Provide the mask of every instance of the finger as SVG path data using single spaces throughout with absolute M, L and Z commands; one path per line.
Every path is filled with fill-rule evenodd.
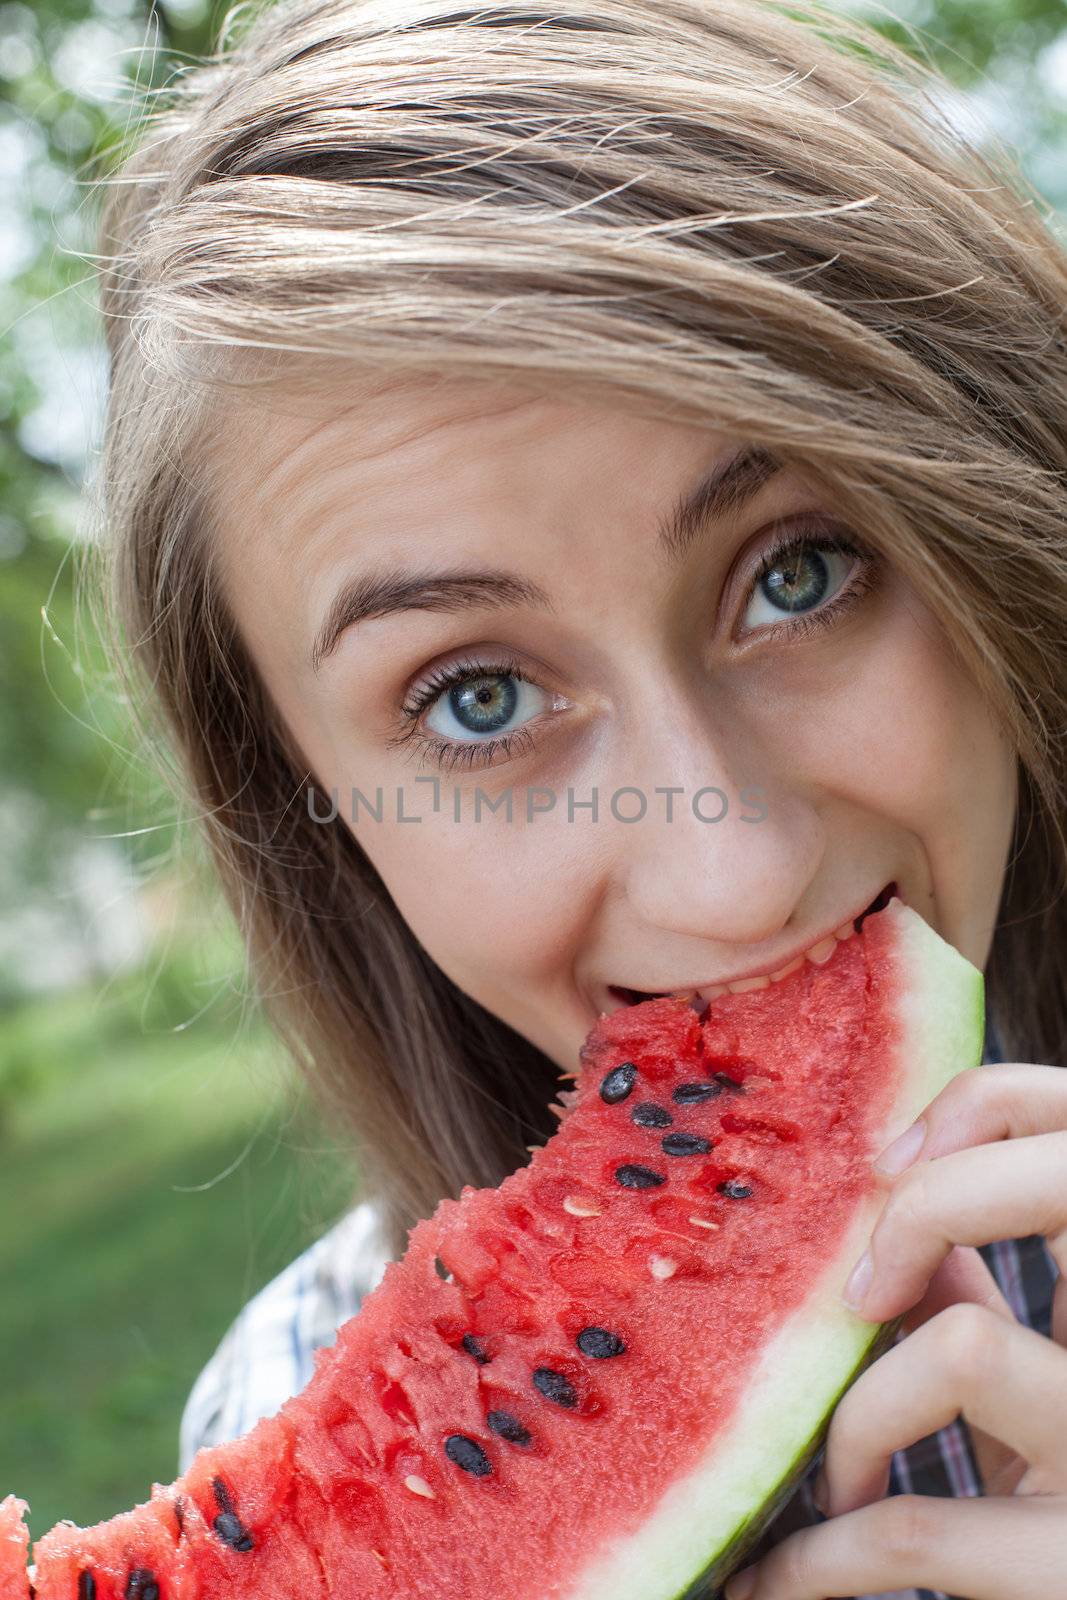
M 871 1236 L 871 1244 L 847 1285 L 848 1303 L 870 1321 L 886 1321 L 914 1306 L 953 1245 L 979 1245 L 1036 1234 L 1043 1234 L 1062 1273 L 1067 1255 L 1067 1132 L 1057 1132 L 966 1149 L 912 1166 L 895 1181 Z
M 1053 1339 L 1061 1345 L 1067 1346 L 1067 1274 L 1064 1270 L 1061 1258 L 1059 1279 L 1054 1287 L 1051 1320 L 1051 1331 Z
M 1067 1550 L 1067 1516 L 1061 1499 L 952 1499 L 899 1495 L 791 1535 L 776 1546 L 754 1567 L 755 1585 L 747 1587 L 743 1572 L 728 1583 L 725 1600 L 818 1600 L 915 1588 L 931 1589 L 976 1600 L 1049 1600 L 1062 1593 Z
M 837 1406 L 828 1431 L 824 1463 L 827 1514 L 833 1516 L 869 1504 L 884 1493 L 891 1456 L 948 1425 L 959 1416 L 1007 1446 L 1067 1495 L 1067 1353 L 1042 1336 L 977 1305 L 963 1303 L 947 1308 L 905 1340 L 889 1349 L 859 1377 Z
M 922 1144 L 909 1152 L 913 1159 L 931 1159 L 977 1144 L 1067 1129 L 1067 1072 L 1057 1067 L 1025 1063 L 989 1064 L 965 1070 L 954 1077 L 929 1104 L 918 1120 L 926 1131 Z
M 1016 1319 L 989 1268 L 975 1248 L 955 1246 L 936 1271 L 921 1301 L 905 1317 L 902 1325 L 905 1333 L 912 1333 L 952 1305 L 970 1304 L 986 1309 L 1013 1323 Z M 972 1422 L 970 1426 L 971 1441 L 983 1490 L 986 1495 L 1009 1494 L 1014 1491 L 1027 1467 L 1013 1450 Z
M 913 1332 L 940 1312 L 957 1303 L 966 1302 L 981 1306 L 1014 1323 L 1016 1318 L 991 1271 L 975 1248 L 956 1245 L 938 1266 L 922 1298 L 903 1318 L 904 1332 Z

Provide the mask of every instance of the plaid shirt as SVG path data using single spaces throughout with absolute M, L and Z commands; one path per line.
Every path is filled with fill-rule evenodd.
M 180 1424 L 180 1472 L 185 1472 L 198 1448 L 240 1436 L 307 1384 L 313 1374 L 313 1351 L 332 1342 L 339 1326 L 358 1311 L 362 1298 L 379 1283 L 387 1260 L 374 1206 L 367 1201 L 352 1210 L 245 1305 L 191 1390 Z M 892 1457 L 889 1492 L 953 1497 L 982 1495 L 982 1484 L 967 1424 L 961 1418 Z M 1057 1269 L 1043 1240 L 1038 1236 L 986 1245 L 980 1251 L 1017 1319 L 1047 1337 L 1050 1333 L 1051 1305 Z M 754 1560 L 795 1529 L 822 1521 L 809 1493 L 821 1459 L 821 1452 L 795 1493 L 776 1518 L 749 1559 Z M 939 1591 L 909 1589 L 882 1593 L 880 1600 L 955 1600 Z M 1002 1060 L 991 1029 L 986 1036 L 985 1063 Z

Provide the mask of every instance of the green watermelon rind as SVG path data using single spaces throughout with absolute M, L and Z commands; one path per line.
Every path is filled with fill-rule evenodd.
M 721 1600 L 721 1586 L 733 1572 L 742 1566 L 748 1553 L 756 1546 L 766 1529 L 794 1494 L 822 1446 L 828 1430 L 833 1411 L 843 1396 L 862 1372 L 892 1344 L 903 1321 L 902 1316 L 888 1323 L 872 1326 L 872 1339 L 861 1358 L 834 1395 L 831 1405 L 818 1431 L 793 1460 L 784 1479 L 768 1501 L 739 1525 L 727 1544 L 694 1582 L 671 1600 Z
M 577 1574 L 565 1600 L 712 1600 L 789 1498 L 823 1442 L 836 1404 L 862 1371 L 890 1345 L 901 1322 L 868 1324 L 845 1308 L 839 1298 L 846 1273 L 865 1247 L 884 1198 L 874 1191 L 853 1218 L 842 1243 L 804 1303 L 763 1350 L 760 1363 L 732 1425 L 685 1480 L 674 1479 L 643 1525 Z M 986 1010 L 982 974 L 918 915 L 895 897 L 881 914 L 892 931 L 891 949 L 902 964 L 895 1014 L 900 1024 L 897 1048 L 902 1067 L 898 1093 L 878 1128 L 872 1154 L 909 1125 L 953 1076 L 982 1062 Z M 719 1514 L 719 1528 L 705 1539 L 699 1526 L 715 1518 L 715 1507 L 732 1502 L 740 1514 Z M 767 1441 L 767 1453 L 754 1459 L 750 1438 Z

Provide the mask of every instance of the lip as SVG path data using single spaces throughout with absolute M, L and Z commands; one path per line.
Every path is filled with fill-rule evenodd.
M 607 992 L 615 1009 L 636 1002 L 625 997 L 632 993 L 647 998 L 670 996 L 687 997 L 697 991 L 704 991 L 754 979 L 767 977 L 787 966 L 826 939 L 834 937 L 834 929 L 843 927 L 849 921 L 860 933 L 859 923 L 881 899 L 881 910 L 891 897 L 899 898 L 903 903 L 907 903 L 897 880 L 891 880 L 884 885 L 851 916 L 842 917 L 830 929 L 807 940 L 804 944 L 760 967 L 738 972 L 706 982 L 678 987 L 669 991 L 649 992 L 623 985 L 607 985 Z

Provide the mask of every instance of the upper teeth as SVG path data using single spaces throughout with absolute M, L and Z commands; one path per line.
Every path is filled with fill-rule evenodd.
M 728 992 L 742 993 L 765 988 L 798 970 L 806 960 L 820 966 L 828 961 L 838 941 L 846 940 L 856 932 L 852 921 L 843 924 L 831 935 L 818 942 L 781 968 L 769 974 L 690 990 L 677 992 L 685 996 L 696 995 L 703 1001 L 710 1001 Z

